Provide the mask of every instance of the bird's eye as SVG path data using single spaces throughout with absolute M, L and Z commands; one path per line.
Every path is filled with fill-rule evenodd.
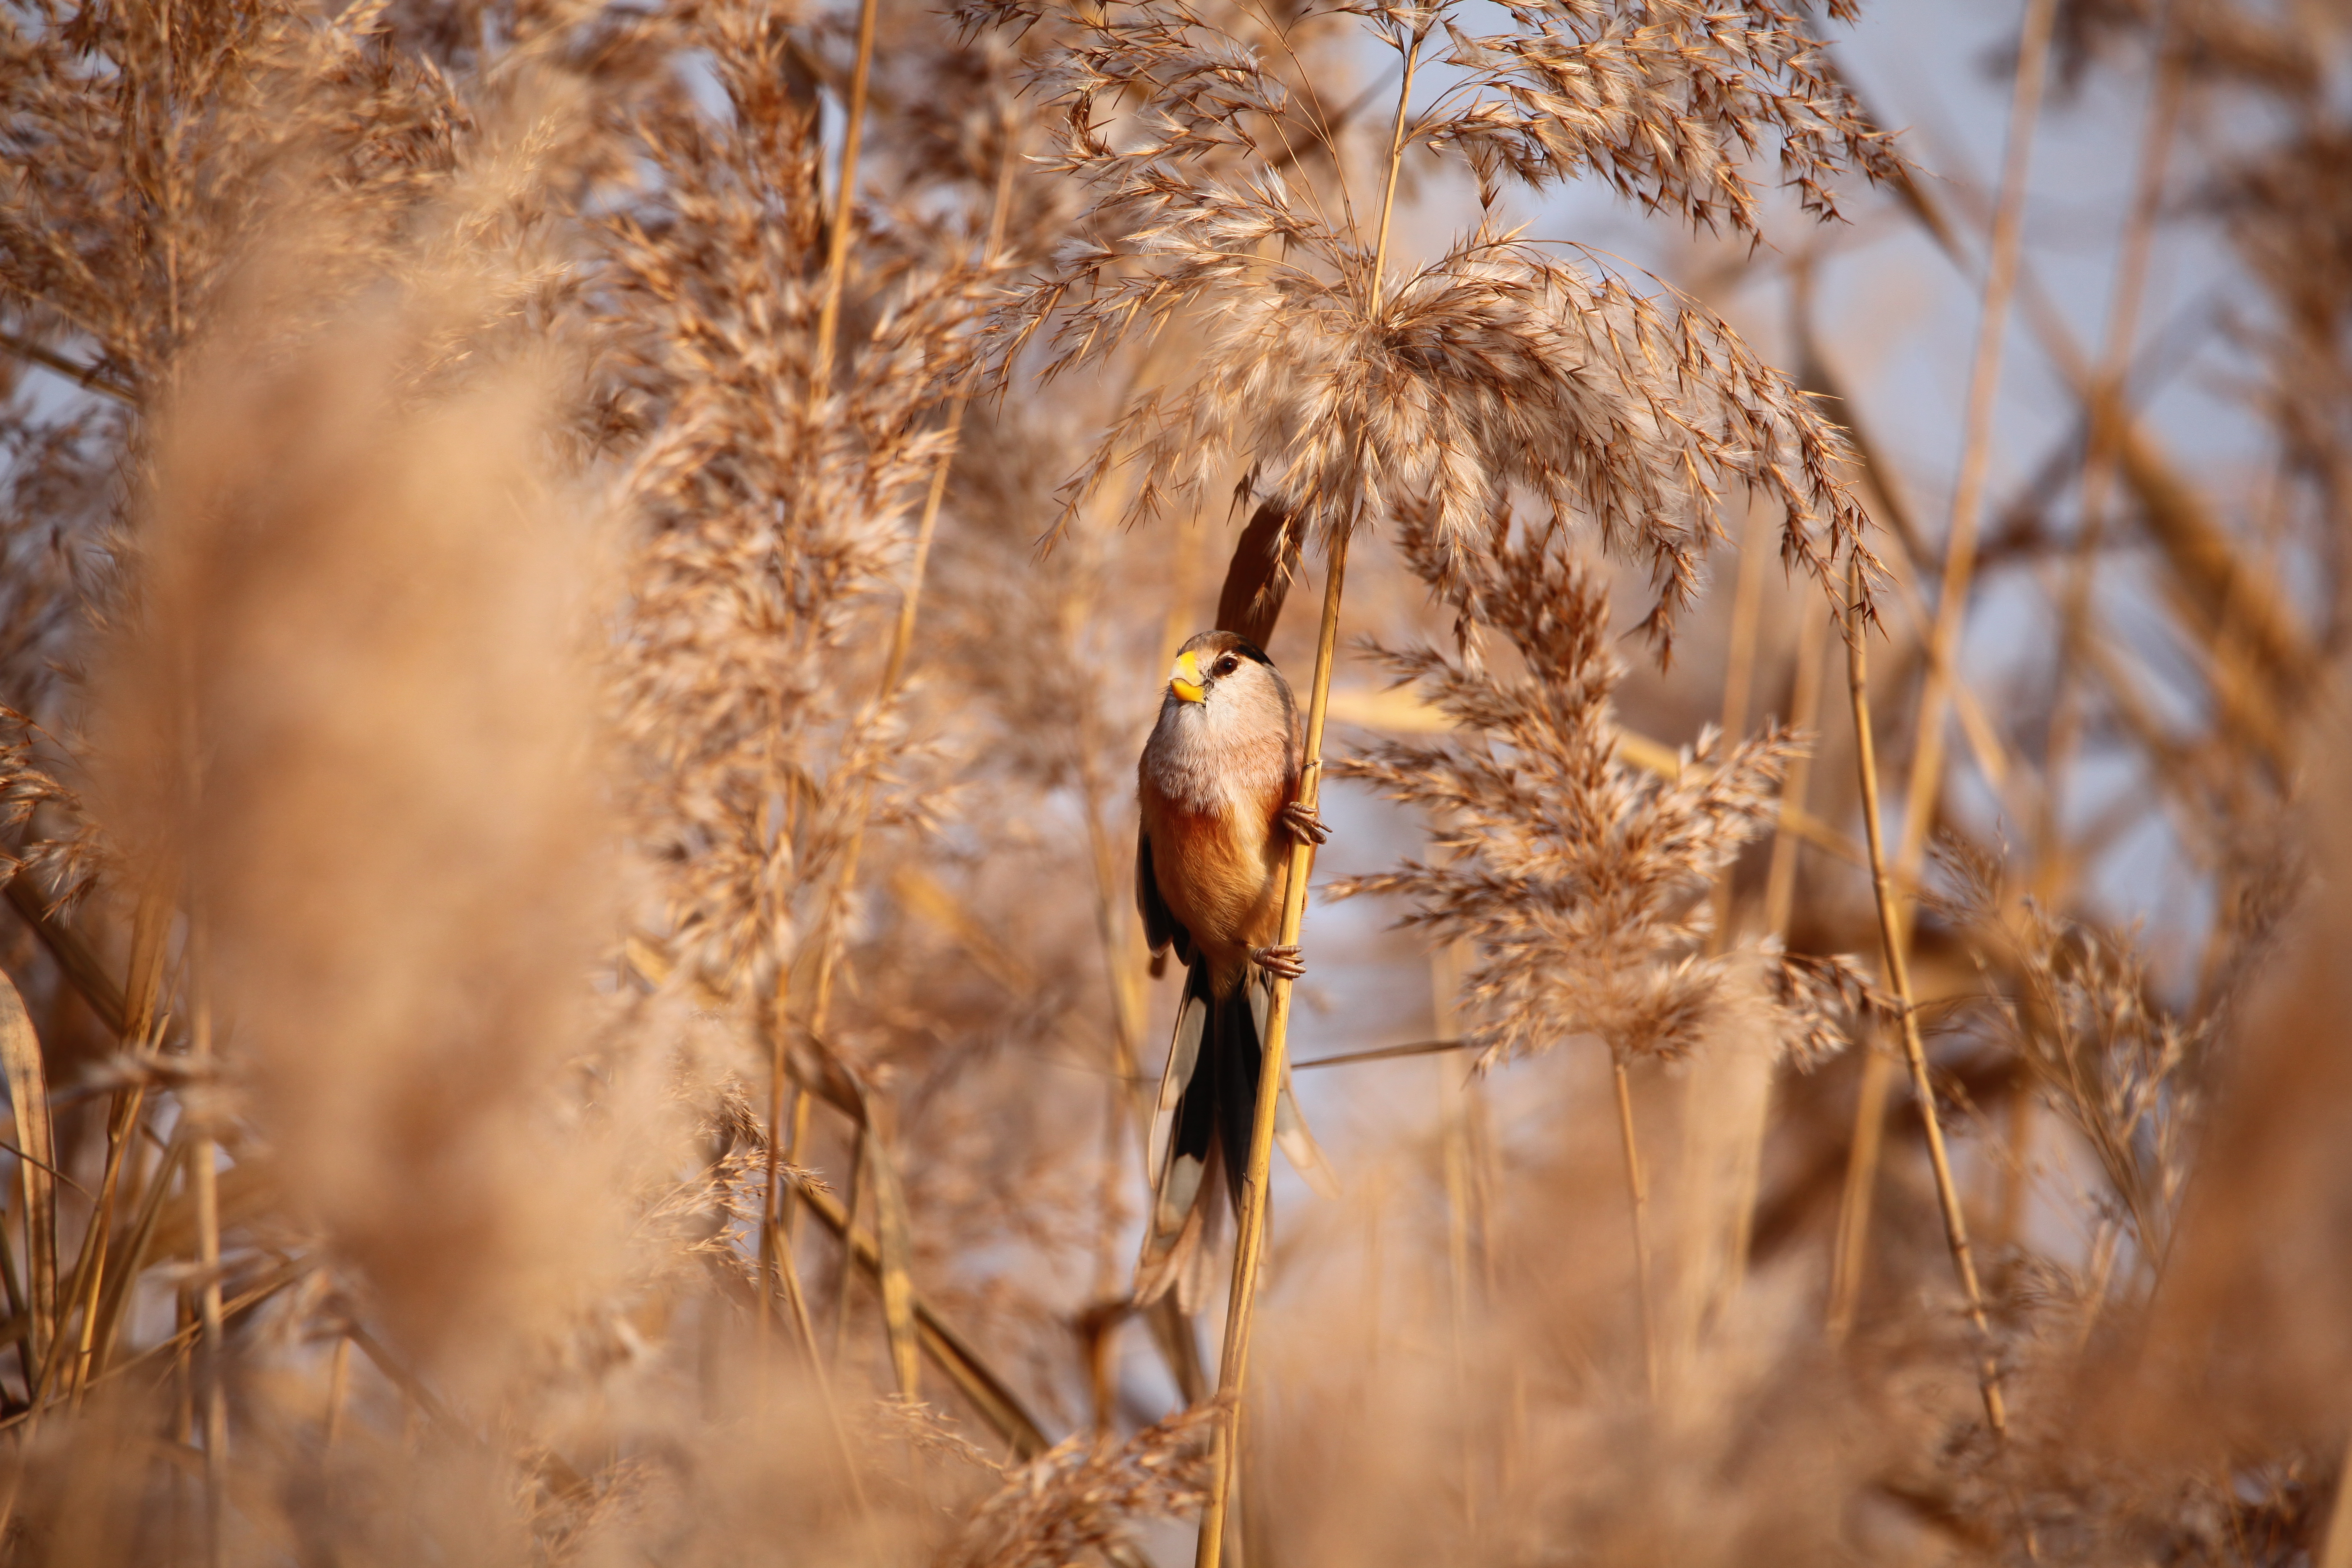
M 1237 662 L 1231 655 L 1219 658 L 1214 667 L 1214 674 L 1220 677 L 1228 676 L 1237 668 Z

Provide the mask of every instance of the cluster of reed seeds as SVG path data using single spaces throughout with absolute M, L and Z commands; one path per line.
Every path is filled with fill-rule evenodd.
M 2005 120 L 2005 163 L 1984 177 L 1875 121 L 1845 71 L 1852 0 L 974 0 L 801 6 L 789 0 L 4 0 L 0 11 L 0 1560 L 21 1564 L 1651 1564 L 2351 1563 L 2352 738 L 2332 671 L 2352 605 L 2352 30 L 2338 6 L 2239 0 L 2025 0 L 1987 58 L 1924 62 Z M 1133 1300 L 1145 1142 L 1175 995 L 1151 980 L 1133 907 L 1133 768 L 1176 646 L 1219 617 L 1220 585 L 1300 694 L 1333 826 L 1276 1034 L 1346 1192 L 1312 1200 L 1258 1146 L 1229 1305 Z M 1934 361 L 1939 450 L 1899 453 L 1840 376 L 1867 302 L 1816 284 L 1876 265 L 1963 302 Z M 2128 163 L 2088 325 L 2035 275 L 2035 141 L 2103 93 Z M 1565 211 L 1658 237 L 1656 273 L 1548 229 Z M 2160 321 L 2165 258 L 2190 251 L 2214 297 L 2187 327 Z M 2185 446 L 2160 397 L 2186 363 L 2221 416 Z M 2029 442 L 2001 388 L 2055 372 Z

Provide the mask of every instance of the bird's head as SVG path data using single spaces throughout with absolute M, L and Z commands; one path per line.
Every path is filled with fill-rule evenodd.
M 1265 653 L 1233 632 L 1220 630 L 1198 634 L 1185 644 L 1171 667 L 1167 688 L 1169 696 L 1181 705 L 1223 705 L 1226 696 L 1260 695 L 1260 687 L 1268 693 L 1281 682 Z

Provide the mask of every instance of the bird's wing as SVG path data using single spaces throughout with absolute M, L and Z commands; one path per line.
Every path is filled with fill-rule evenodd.
M 1133 1293 L 1139 1304 L 1150 1304 L 1174 1284 L 1184 1285 L 1179 1296 L 1188 1300 L 1198 1293 L 1193 1277 L 1212 1205 L 1202 1204 L 1203 1182 L 1215 1180 L 1199 1110 L 1180 1147 L 1179 1121 L 1208 1033 L 1212 1004 L 1199 972 L 1189 974 L 1150 1133 L 1147 1158 L 1153 1188 Z
M 1173 944 L 1180 961 L 1189 963 L 1192 955 L 1190 933 L 1177 920 L 1160 894 L 1154 869 L 1149 829 L 1139 822 L 1135 868 L 1136 900 L 1149 951 L 1159 956 Z M 1152 973 L 1160 973 L 1157 963 Z
M 1148 1166 L 1162 1203 L 1181 1213 L 1189 1205 L 1199 1182 L 1199 1171 L 1189 1172 L 1189 1184 L 1181 1185 L 1181 1202 L 1171 1201 L 1178 1195 L 1170 1186 L 1171 1173 L 1167 1168 L 1180 1106 L 1192 1081 L 1208 1028 L 1211 1000 L 1188 978 L 1155 1110 L 1148 1147 Z

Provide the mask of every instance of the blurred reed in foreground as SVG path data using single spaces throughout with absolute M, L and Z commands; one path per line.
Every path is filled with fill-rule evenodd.
M 1836 55 L 1853 16 L 1664 0 L 1339 12 L 1223 5 L 626 9 L 367 0 L 348 8 L 15 5 L 2 21 L 0 819 L 5 824 L 0 1538 L 12 1563 L 1136 1563 L 1205 1549 L 1260 1563 L 2352 1562 L 2342 1335 L 2346 714 L 2333 678 L 2352 435 L 2352 204 L 2340 23 L 2214 1 L 2029 3 L 1990 78 L 2014 140 L 1996 187 L 1875 121 Z M 1145 1126 L 1170 1011 L 1129 919 L 1129 773 L 1171 653 L 1223 605 L 1330 714 L 1332 846 L 1313 892 L 1292 1059 L 1349 1194 L 1312 1205 L 1277 1184 L 1263 1273 L 1222 1324 L 1129 1298 Z M 1951 259 L 1980 345 L 1948 508 L 1846 378 L 1860 312 L 1815 284 L 1891 227 Z M 2034 275 L 2026 181 L 2037 134 L 2087 81 L 2145 94 L 2105 324 L 2082 334 Z M 2150 405 L 2149 255 L 2188 231 L 2221 241 L 2244 486 L 2172 450 Z M 1993 416 L 2013 317 L 2065 389 L 2068 432 L 2010 495 Z M 1680 248 L 1671 282 L 1529 226 L 1562 187 L 1606 189 Z M 1255 1329 L 1251 1377 L 1218 1396 L 1220 1352 Z M 1324 589 L 1324 624 L 1280 609 L 1296 578 Z

